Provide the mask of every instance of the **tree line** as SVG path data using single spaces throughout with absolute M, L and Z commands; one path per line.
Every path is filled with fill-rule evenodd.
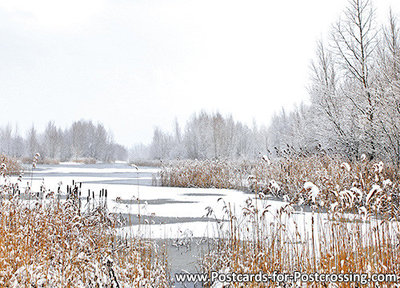
M 378 158 L 400 165 L 400 28 L 397 16 L 391 10 L 386 19 L 386 23 L 378 23 L 375 14 L 375 8 L 370 0 L 350 0 L 340 19 L 332 25 L 326 41 L 318 41 L 315 59 L 311 65 L 309 90 L 310 104 L 300 104 L 289 112 L 283 109 L 273 117 L 268 128 L 249 127 L 228 117 L 224 117 L 217 113 L 211 114 L 204 112 L 192 116 L 182 132 L 177 122 L 173 133 L 166 133 L 156 127 L 151 145 L 137 145 L 131 151 L 131 156 L 152 159 L 170 159 L 181 158 L 200 159 L 227 158 L 234 159 L 259 157 L 260 153 L 268 153 L 273 157 L 286 150 L 291 153 L 306 154 L 322 151 L 339 154 L 350 159 L 358 159 L 364 154 L 371 159 Z
M 274 117 L 269 132 L 271 145 L 281 148 L 287 145 L 297 150 L 301 148 L 311 151 L 317 147 L 327 150 L 332 150 L 351 159 L 358 159 L 364 154 L 371 159 L 378 158 L 388 160 L 400 165 L 400 28 L 397 16 L 391 10 L 385 23 L 378 23 L 375 16 L 375 9 L 370 0 L 350 0 L 347 7 L 342 16 L 332 27 L 327 41 L 319 41 L 316 56 L 311 67 L 311 84 L 309 88 L 311 105 L 301 105 L 289 114 L 284 111 Z
M 128 157 L 128 153 L 125 147 L 114 142 L 111 135 L 102 124 L 95 124 L 91 121 L 82 121 L 74 121 L 71 126 L 65 129 L 58 128 L 54 122 L 49 122 L 43 132 L 39 133 L 34 126 L 30 128 L 24 137 L 20 135 L 18 129 L 8 125 L 0 128 L 0 152 L 6 155 L 18 158 L 32 158 L 36 153 L 40 153 L 42 159 L 50 159 L 63 161 L 89 159 L 109 162 L 117 160 L 126 160 Z
M 197 159 L 201 160 L 208 159 L 252 159 L 259 156 L 259 153 L 267 150 L 267 129 L 264 127 L 258 127 L 256 123 L 251 127 L 234 120 L 232 116 L 225 117 L 218 113 L 209 113 L 202 111 L 203 112 L 193 114 L 186 124 L 183 130 L 177 121 L 175 121 L 173 132 L 164 132 L 159 128 L 155 128 L 151 144 L 147 145 L 140 144 L 133 147 L 130 151 L 130 158 L 133 160 L 142 160 L 153 159 L 157 160 L 172 159 Z
M 398 18 L 391 10 L 384 23 L 378 23 L 371 0 L 350 0 L 339 21 L 333 24 L 326 40 L 318 42 L 315 58 L 311 65 L 309 90 L 310 104 L 301 104 L 290 111 L 284 109 L 272 117 L 269 127 L 259 126 L 255 123 L 250 126 L 234 120 L 232 116 L 223 116 L 219 113 L 202 112 L 193 114 L 182 129 L 176 120 L 172 133 L 155 128 L 152 140 L 149 145 L 138 144 L 129 151 L 130 160 L 165 159 L 254 159 L 268 153 L 272 157 L 280 154 L 282 150 L 288 150 L 292 153 L 307 154 L 322 151 L 339 154 L 350 159 L 359 159 L 364 153 L 371 159 L 379 158 L 400 165 L 400 28 Z M 54 122 L 49 122 L 43 133 L 38 133 L 33 126 L 24 138 L 8 125 L 0 129 L 0 148 L 3 153 L 16 157 L 30 157 L 37 152 L 47 158 L 63 160 L 89 158 L 106 161 L 127 159 L 127 150 L 122 146 L 114 143 L 111 136 L 101 124 L 94 124 L 90 121 L 76 121 L 68 128 L 63 130 L 55 126 Z

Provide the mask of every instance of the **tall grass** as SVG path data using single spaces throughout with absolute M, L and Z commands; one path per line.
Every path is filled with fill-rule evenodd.
M 139 239 L 125 238 L 118 236 L 115 230 L 116 220 L 110 216 L 105 210 L 99 208 L 87 214 L 82 214 L 72 201 L 61 203 L 54 201 L 45 205 L 38 204 L 28 207 L 15 199 L 0 202 L 0 280 L 0 286 L 5 287 L 150 287 L 168 285 L 165 253 L 151 243 Z
M 195 160 L 183 160 L 179 161 L 172 161 L 162 166 L 160 174 L 161 174 L 161 182 L 163 186 L 182 187 L 213 188 L 243 188 L 246 183 L 243 179 L 248 172 L 250 163 L 244 162 L 236 162 L 212 160 L 205 160 L 201 161 Z
M 293 273 L 297 271 L 304 273 L 366 273 L 370 275 L 377 273 L 400 273 L 400 226 L 398 220 L 398 188 L 399 180 L 396 170 L 379 162 L 362 161 L 354 163 L 347 163 L 342 160 L 325 157 L 297 159 L 290 162 L 283 161 L 263 167 L 265 174 L 253 174 L 256 181 L 268 183 L 263 187 L 259 186 L 254 190 L 254 197 L 250 197 L 243 206 L 241 213 L 235 214 L 228 204 L 223 206 L 228 226 L 219 233 L 225 236 L 217 240 L 216 248 L 211 250 L 202 259 L 201 266 L 204 272 L 218 271 L 226 273 L 257 273 L 261 271 L 270 275 L 274 273 Z M 361 287 L 359 282 L 335 283 L 298 282 L 294 284 L 303 287 Z M 271 208 L 266 194 L 276 193 L 278 189 L 285 197 L 286 204 L 276 211 Z M 282 283 L 253 283 L 230 283 L 231 287 L 292 287 Z M 390 282 L 376 283 L 370 282 L 362 287 L 394 287 L 395 283 Z M 306 204 L 310 212 L 304 213 L 295 210 L 303 209 Z M 269 183 L 269 178 L 279 184 L 279 189 Z M 212 287 L 223 287 L 223 283 L 214 283 Z
M 0 175 L 13 174 L 18 174 L 21 172 L 22 168 L 21 166 L 16 159 L 12 158 L 2 154 L 0 154 Z
M 78 199 L 71 199 L 62 202 L 54 193 L 47 193 L 44 201 L 22 201 L 17 194 L 12 193 L 14 185 L 5 171 L 2 175 L 6 180 L 0 186 L 0 287 L 168 287 L 169 283 L 166 253 L 165 249 L 158 246 L 153 242 L 138 238 L 130 238 L 119 235 L 116 228 L 120 226 L 119 219 L 110 213 L 101 205 L 83 212 L 80 208 Z
M 326 223 L 319 227 L 314 223 L 314 231 L 307 235 L 301 235 L 300 231 L 289 232 L 285 226 L 286 222 L 273 224 L 261 221 L 258 225 L 251 228 L 260 230 L 256 238 L 249 235 L 248 227 L 244 228 L 234 223 L 233 228 L 228 237 L 219 239 L 215 248 L 204 256 L 201 265 L 204 272 L 219 271 L 225 273 L 252 273 L 256 274 L 262 271 L 270 276 L 274 273 L 288 273 L 292 274 L 296 271 L 312 274 L 317 273 L 323 274 L 340 273 L 354 274 L 393 273 L 398 275 L 400 271 L 400 249 L 398 245 L 398 231 L 396 235 L 386 222 L 382 225 L 377 223 L 363 228 L 361 223 L 344 223 L 332 222 Z M 356 282 L 344 283 L 333 283 L 297 282 L 295 287 L 361 287 L 360 283 Z M 292 287 L 287 283 L 283 286 L 284 283 L 269 282 L 267 283 L 230 283 L 230 287 Z M 394 287 L 395 283 L 371 283 L 363 287 Z M 393 223 L 398 230 L 398 223 Z M 223 287 L 213 283 L 216 287 Z
M 344 201 L 350 197 L 352 202 L 351 208 L 353 212 L 357 212 L 359 207 L 366 206 L 370 208 L 372 199 L 367 199 L 368 193 L 374 189 L 378 190 L 370 195 L 374 197 L 379 197 L 380 209 L 393 209 L 393 216 L 398 212 L 398 207 L 400 191 L 400 175 L 397 168 L 378 161 L 372 161 L 362 160 L 349 163 L 338 157 L 332 157 L 322 154 L 304 157 L 296 156 L 278 158 L 273 161 L 266 161 L 260 157 L 260 161 L 250 162 L 237 162 L 210 160 L 200 161 L 195 160 L 171 162 L 167 165 L 163 166 L 161 172 L 161 181 L 164 186 L 216 188 L 246 189 L 260 195 L 272 195 L 293 202 L 300 202 L 300 204 L 312 204 L 313 197 L 310 193 L 313 187 L 318 187 L 318 198 L 326 207 L 337 202 L 339 208 L 350 204 Z M 312 184 L 312 186 L 305 185 L 305 183 Z

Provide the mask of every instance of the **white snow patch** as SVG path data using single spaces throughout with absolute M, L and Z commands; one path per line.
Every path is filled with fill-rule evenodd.
M 304 189 L 309 191 L 309 197 L 311 197 L 312 201 L 315 203 L 316 198 L 318 195 L 320 191 L 318 187 L 314 184 L 311 182 L 305 182 L 304 185 Z

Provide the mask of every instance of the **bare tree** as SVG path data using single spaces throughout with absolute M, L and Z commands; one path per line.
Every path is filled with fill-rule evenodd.
M 37 132 L 34 126 L 32 124 L 32 126 L 29 130 L 26 137 L 27 143 L 27 150 L 28 156 L 29 158 L 33 158 L 35 154 L 39 152 L 40 148 L 40 144 L 39 144 Z
M 376 116 L 375 118 L 377 98 L 372 88 L 374 59 L 374 55 L 377 44 L 377 35 L 378 31 L 375 24 L 375 14 L 370 0 L 350 0 L 349 5 L 345 11 L 344 18 L 340 20 L 334 25 L 332 35 L 333 45 L 343 72 L 346 77 L 347 85 L 350 89 L 343 90 L 344 96 L 348 98 L 354 108 L 358 110 L 360 117 L 360 122 L 355 126 L 360 126 L 360 133 L 362 134 L 365 147 L 371 158 L 375 157 L 376 151 L 375 126 Z
M 385 151 L 398 167 L 400 164 L 400 84 L 400 29 L 397 18 L 390 9 L 389 16 L 389 20 L 387 25 L 383 30 L 382 40 L 379 46 L 379 55 L 378 59 L 379 73 L 380 77 L 378 82 L 380 95 L 379 107 L 381 112 L 380 123 L 384 137 Z
M 61 150 L 61 137 L 60 132 L 57 127 L 56 127 L 54 122 L 50 121 L 47 126 L 44 133 L 44 143 L 43 145 L 45 149 L 45 156 L 51 159 L 59 159 Z

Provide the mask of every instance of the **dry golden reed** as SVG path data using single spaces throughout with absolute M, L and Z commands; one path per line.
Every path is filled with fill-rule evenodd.
M 43 205 L 39 203 L 29 205 L 16 199 L 6 200 L 2 199 L 0 206 L 0 287 L 156 287 L 163 287 L 168 283 L 165 253 L 151 243 L 140 239 L 124 238 L 117 235 L 115 228 L 116 220 L 112 217 L 101 207 L 83 215 L 72 200 L 61 203 L 53 200 Z

